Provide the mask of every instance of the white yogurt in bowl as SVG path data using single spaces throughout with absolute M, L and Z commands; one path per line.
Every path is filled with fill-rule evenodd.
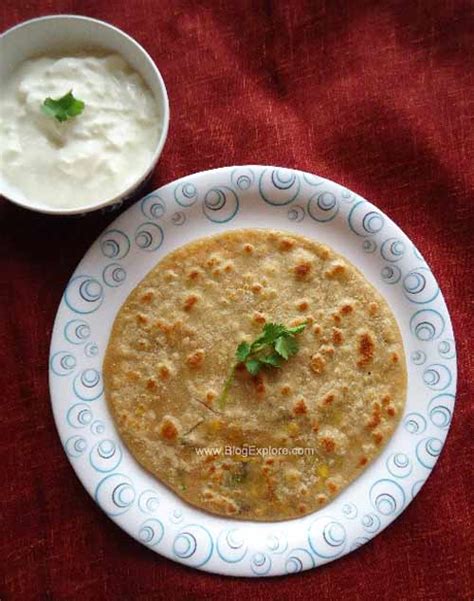
M 91 198 L 115 196 L 128 187 L 145 171 L 152 158 L 162 127 L 161 118 L 153 95 L 141 77 L 129 67 L 118 54 L 103 56 L 86 56 L 51 58 L 36 58 L 24 62 L 13 75 L 0 96 L 0 164 L 4 178 L 25 195 L 52 207 L 82 207 L 90 203 Z M 82 114 L 61 123 L 40 110 L 46 97 L 60 98 L 72 88 L 74 96 L 86 103 Z
M 104 23 L 81 17 L 58 16 L 34 20 L 10 30 L 0 38 L 0 193 L 23 206 L 50 213 L 70 213 L 85 212 L 116 201 L 131 193 L 144 180 L 156 163 L 166 138 L 168 122 L 168 101 L 163 81 L 150 58 L 140 46 L 122 32 Z M 83 112 L 62 122 L 43 112 L 42 105 L 46 98 L 60 99 L 71 90 L 84 104 Z M 34 44 L 31 40 L 31 33 L 41 33 Z M 93 45 L 100 33 L 100 46 Z M 26 27 L 29 38 L 21 35 Z

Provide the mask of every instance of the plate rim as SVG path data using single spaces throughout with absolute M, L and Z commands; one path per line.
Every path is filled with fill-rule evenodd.
M 236 170 L 256 170 L 261 178 L 266 170 L 279 171 L 283 171 L 302 176 L 321 179 L 322 182 L 340 189 L 347 189 L 330 179 L 302 170 L 272 165 L 258 165 L 250 164 L 248 165 L 236 165 L 220 167 L 189 174 L 167 183 L 142 196 L 106 226 L 85 252 L 64 288 L 64 292 L 59 303 L 52 330 L 48 362 L 49 370 L 49 387 L 55 426 L 62 444 L 64 448 L 65 443 L 61 430 L 60 420 L 54 398 L 54 385 L 55 375 L 51 367 L 51 362 L 53 355 L 55 338 L 57 334 L 58 326 L 61 321 L 60 310 L 63 305 L 67 288 L 76 275 L 83 262 L 93 249 L 99 242 L 104 234 L 113 228 L 117 221 L 121 219 L 125 220 L 132 215 L 135 210 L 138 213 L 144 200 L 154 195 L 158 195 L 172 186 L 177 187 L 180 183 L 194 179 L 203 179 L 216 176 L 220 174 L 227 174 L 230 176 Z M 163 551 L 163 549 L 151 548 L 156 552 L 170 559 L 191 567 L 222 575 L 251 577 L 268 576 L 280 576 L 290 572 L 268 570 L 266 573 L 253 573 L 248 570 L 245 573 L 237 571 L 237 573 L 231 569 L 234 564 L 231 562 L 225 566 L 227 569 L 217 569 L 209 565 L 206 560 L 202 565 L 197 565 L 190 563 L 184 559 L 170 554 Z M 441 440 L 441 447 L 434 463 L 429 469 L 426 476 L 414 494 L 403 503 L 401 510 L 384 524 L 382 524 L 378 530 L 372 534 L 368 533 L 368 538 L 360 544 L 368 542 L 397 519 L 420 491 L 433 471 L 440 453 L 444 447 L 451 423 L 450 421 Z M 447 319 L 445 324 L 448 330 L 452 332 L 452 338 L 454 353 L 454 359 L 452 367 L 452 380 L 454 383 L 452 390 L 453 402 L 452 411 L 454 411 L 457 388 L 457 365 L 455 336 L 449 311 L 443 295 L 435 276 L 433 274 L 433 278 L 438 287 L 439 298 L 445 310 Z M 138 537 L 138 535 L 131 532 L 115 517 L 107 513 L 103 506 L 92 492 L 84 481 L 71 456 L 65 450 L 69 461 L 77 477 L 86 490 L 104 512 L 109 517 L 128 534 L 149 548 L 151 547 Z M 413 246 L 414 251 L 419 253 L 416 248 L 411 239 L 387 214 L 372 203 L 351 190 L 349 190 L 355 197 L 380 214 L 386 219 L 388 223 L 403 235 Z M 321 565 L 345 555 L 356 549 L 350 548 L 334 557 L 326 558 L 315 566 L 314 561 L 312 566 L 303 567 L 304 570 Z M 282 524 L 292 523 L 294 524 L 308 517 L 307 515 L 300 518 L 296 518 L 288 521 L 276 522 L 261 522 L 265 524 L 270 524 L 277 527 Z M 244 522 L 240 520 L 235 520 L 223 518 L 226 521 L 230 521 L 231 524 L 237 525 L 250 523 L 255 525 L 255 522 Z M 420 254 L 419 256 L 430 272 L 432 273 L 430 266 Z M 334 503 L 337 497 L 322 509 L 327 511 Z M 162 253 L 156 258 L 155 263 L 163 258 L 167 253 Z M 294 198 L 287 203 L 282 204 L 278 206 L 289 206 L 294 202 Z M 196 239 L 209 234 L 202 234 L 202 233 L 192 237 Z M 384 450 L 388 447 L 393 438 L 393 435 L 384 448 Z M 396 429 L 401 428 L 402 417 Z M 383 293 L 379 286 L 375 286 L 382 295 Z M 211 556 L 214 551 L 215 544 L 212 545 Z M 358 265 L 357 267 L 361 270 L 365 278 L 367 276 Z M 409 371 L 408 356 L 407 357 L 407 371 Z M 243 229 L 250 226 L 242 226 L 238 229 Z M 363 477 L 366 472 L 366 470 L 359 476 Z M 309 515 L 318 515 L 319 511 Z M 406 352 L 406 344 L 404 340 L 404 348 Z M 202 204 L 202 199 L 196 204 Z M 348 259 L 353 263 L 353 258 Z M 159 486 L 167 486 L 160 483 Z M 181 502 L 187 504 L 178 497 Z M 206 512 L 200 512 L 207 516 Z M 420 309 L 424 306 L 420 304 Z M 257 228 L 262 226 L 253 226 Z M 335 249 L 340 253 L 339 249 Z M 215 517 L 211 513 L 211 517 Z

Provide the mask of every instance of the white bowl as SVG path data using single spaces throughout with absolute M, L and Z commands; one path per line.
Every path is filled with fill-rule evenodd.
M 156 164 L 161 153 L 167 136 L 169 120 L 169 103 L 166 89 L 162 76 L 148 53 L 131 37 L 117 28 L 101 21 L 82 16 L 68 15 L 56 15 L 29 20 L 8 30 L 0 36 L 0 84 L 5 82 L 20 63 L 35 56 L 48 54 L 73 53 L 90 49 L 110 51 L 119 54 L 133 69 L 139 73 L 154 95 L 162 117 L 162 129 L 152 157 L 146 169 L 138 176 L 134 182 L 112 197 L 93 199 L 88 205 L 69 208 L 51 207 L 27 197 L 7 183 L 0 173 L 0 194 L 15 203 L 26 208 L 45 213 L 58 214 L 68 214 L 85 213 L 122 200 L 135 192 L 151 173 Z

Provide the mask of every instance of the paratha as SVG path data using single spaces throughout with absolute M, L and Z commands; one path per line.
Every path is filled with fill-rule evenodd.
M 121 436 L 139 463 L 186 501 L 212 513 L 243 519 L 272 521 L 299 517 L 321 508 L 337 495 L 377 457 L 397 426 L 403 411 L 406 395 L 406 364 L 400 330 L 387 302 L 352 263 L 326 246 L 301 236 L 275 230 L 256 229 L 230 231 L 189 243 L 166 255 L 130 294 L 116 316 L 103 365 L 106 397 Z M 308 324 L 298 336 L 299 351 L 277 368 L 267 367 L 254 376 L 239 365 L 223 409 L 218 403 L 239 343 L 258 337 L 265 322 L 289 325 Z

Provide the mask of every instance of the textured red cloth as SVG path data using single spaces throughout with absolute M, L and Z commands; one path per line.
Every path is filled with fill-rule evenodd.
M 457 335 L 460 370 L 459 394 L 451 430 L 440 460 L 422 492 L 395 523 L 363 548 L 325 567 L 296 576 L 264 580 L 233 579 L 197 572 L 160 557 L 128 537 L 96 507 L 73 473 L 57 437 L 50 408 L 47 378 L 48 347 L 54 316 L 66 281 L 87 248 L 116 215 L 96 213 L 82 219 L 41 216 L 0 201 L 1 231 L 2 323 L 0 345 L 1 400 L 0 421 L 1 572 L 0 595 L 1 600 L 51 599 L 55 600 L 222 599 L 421 600 L 473 600 L 472 553 L 472 471 L 469 450 L 472 439 L 474 361 L 472 354 L 474 209 L 473 204 L 473 5 L 471 1 L 336 1 L 250 2 L 175 0 L 171 2 L 91 0 L 3 0 L 0 6 L 0 30 L 41 14 L 77 12 L 111 22 L 134 36 L 154 57 L 167 83 L 171 106 L 171 125 L 168 140 L 151 185 L 157 186 L 189 173 L 223 165 L 253 163 L 282 165 L 314 172 L 338 181 L 376 203 L 412 238 L 431 265 L 445 295 Z

